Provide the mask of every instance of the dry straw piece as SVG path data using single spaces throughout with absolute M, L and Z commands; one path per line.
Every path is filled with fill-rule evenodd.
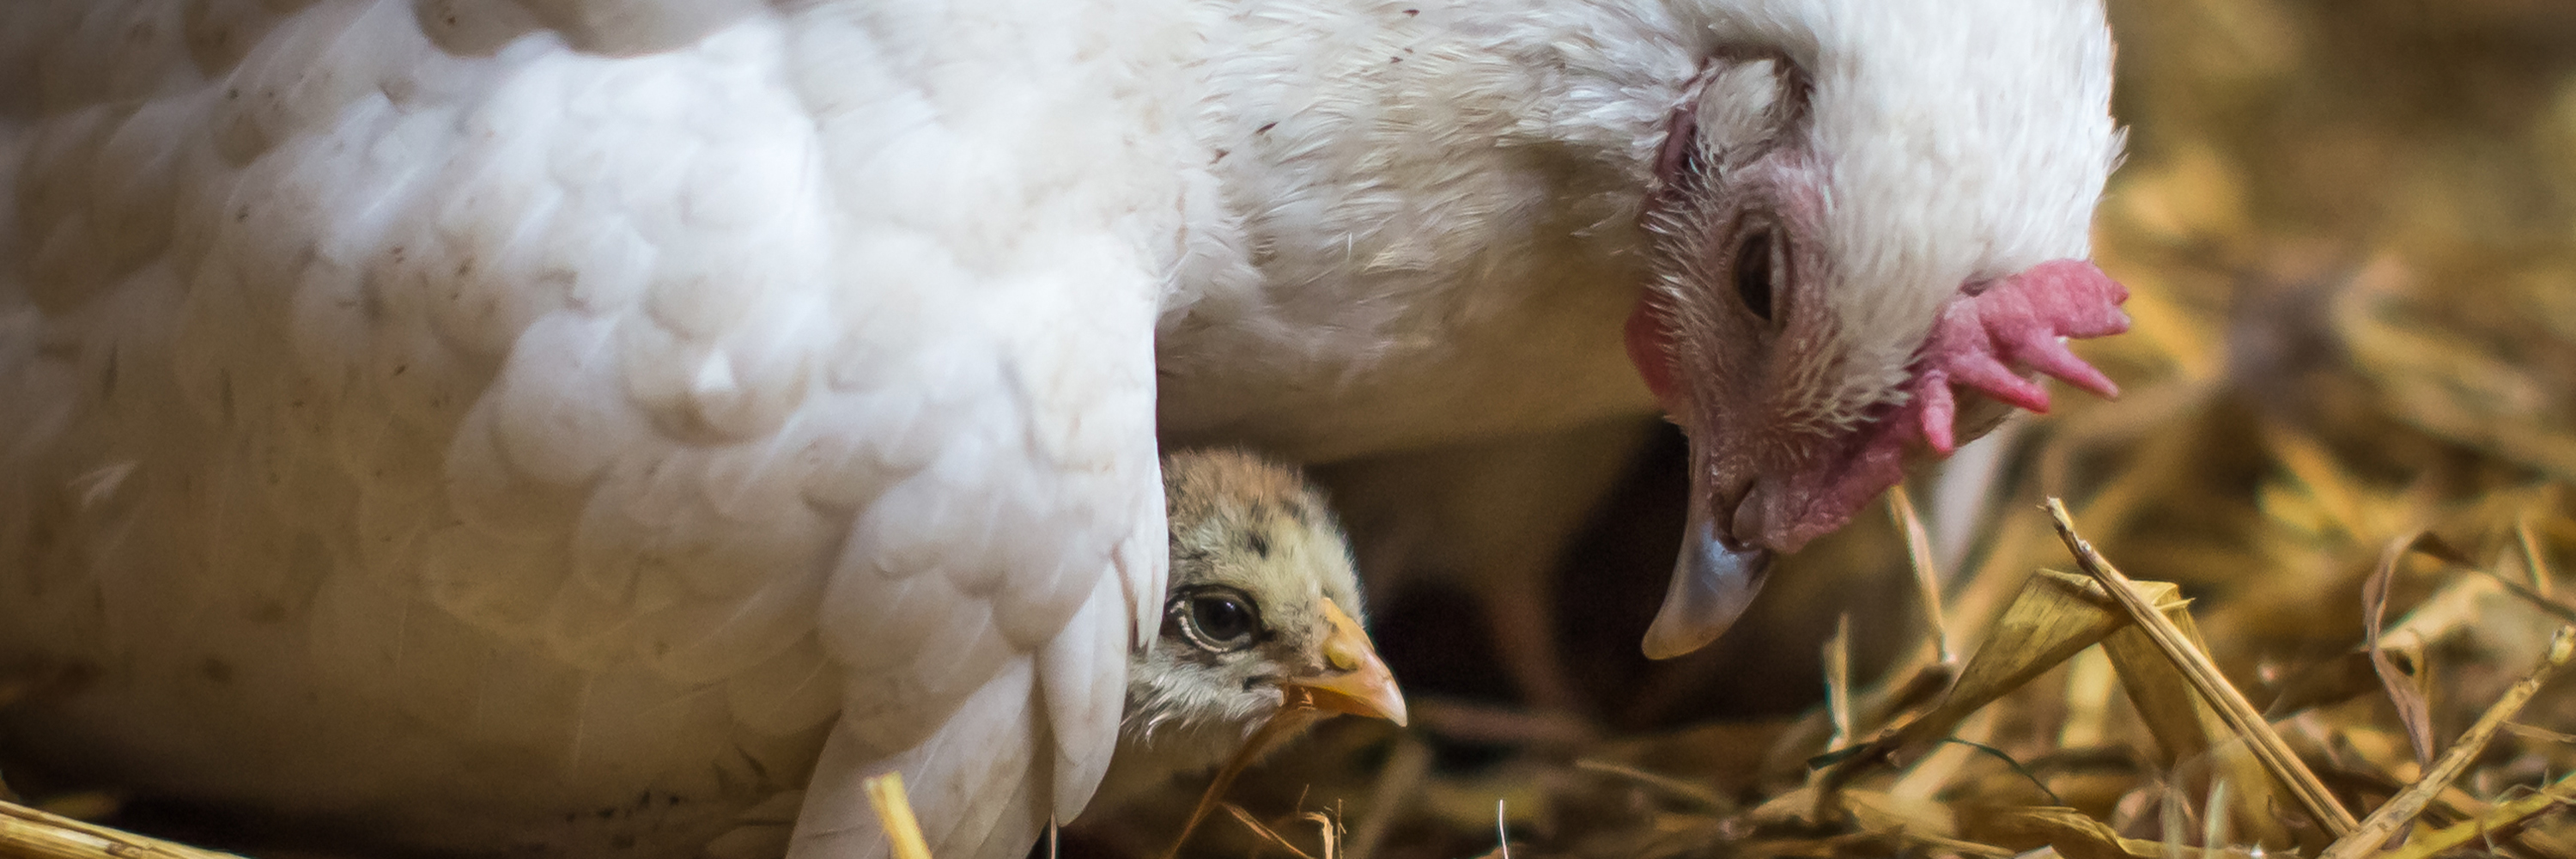
M 2339 839 L 2350 834 L 2360 825 L 2260 715 L 2224 677 L 2209 656 L 2158 610 L 2152 608 L 2127 579 L 2078 534 L 2062 500 L 2052 497 L 2045 503 L 2056 530 L 2082 569 L 2104 587 L 2200 695 L 2253 750 L 2271 776 L 2291 791 L 2306 812 Z
M 2409 788 L 2385 802 L 2354 830 L 2333 844 L 2319 859 L 2357 859 L 2374 851 L 2419 814 L 2485 750 L 2490 740 L 2528 703 L 2544 683 L 2576 655 L 2576 627 L 2561 627 L 2553 636 L 2541 665 L 2510 689 Z
M 863 780 L 863 789 L 880 821 L 895 859 L 933 859 L 905 790 L 900 772 L 889 772 Z
M 0 802 L 0 857 L 7 859 L 242 859 L 234 854 L 205 850 L 67 818 L 13 803 Z

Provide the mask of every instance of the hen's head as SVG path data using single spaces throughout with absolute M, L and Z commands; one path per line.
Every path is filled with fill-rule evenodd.
M 1653 657 L 1689 652 L 1719 634 L 1752 597 L 1772 556 L 1840 527 L 1922 455 L 1940 455 L 1998 423 L 2011 405 L 2044 411 L 2047 397 L 2023 373 L 2042 371 L 2109 396 L 2112 384 L 2065 350 L 2060 340 L 2123 331 L 2122 290 L 2086 262 L 2091 211 L 2117 158 L 2119 136 L 2108 113 L 2111 48 L 2100 10 L 2092 0 L 1965 0 L 1961 2 L 1876 4 L 1748 3 L 1712 25 L 1719 38 L 1671 119 L 1645 216 L 1658 277 L 1628 323 L 1629 354 L 1670 415 L 1691 436 L 1691 531 L 1668 598 L 1645 643 Z

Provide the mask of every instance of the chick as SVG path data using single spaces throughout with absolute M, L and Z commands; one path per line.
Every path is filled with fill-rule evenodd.
M 1163 459 L 1169 526 L 1170 574 L 1160 633 L 1150 647 L 1130 657 L 1124 713 L 1117 754 L 1093 804 L 1107 808 L 1180 774 L 1209 770 L 1241 755 L 1248 759 L 1330 713 L 1350 713 L 1406 723 L 1406 707 L 1397 686 L 1363 629 L 1365 615 L 1346 537 L 1322 498 L 1296 471 L 1242 451 L 1214 449 L 1174 452 Z

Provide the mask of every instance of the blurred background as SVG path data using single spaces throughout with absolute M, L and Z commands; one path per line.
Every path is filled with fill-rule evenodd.
M 2436 752 L 2536 661 L 2551 629 L 2570 615 L 2547 572 L 2576 567 L 2576 529 L 2561 487 L 2576 474 L 2576 3 L 2549 0 L 2112 0 L 2119 78 L 2114 111 L 2129 128 L 2128 154 L 2096 219 L 2099 263 L 2131 288 L 2132 333 L 2077 347 L 2126 389 L 2117 403 L 2060 395 L 2055 415 L 2016 422 L 1908 485 L 1925 525 L 1949 640 L 1963 659 L 2033 569 L 2074 569 L 2037 504 L 2062 495 L 2086 534 L 2132 578 L 2180 584 L 2212 656 L 2257 707 L 2265 706 L 2348 806 L 2365 812 L 2420 770 L 2389 684 L 2418 686 Z M 1338 856 L 1471 856 L 1495 851 L 1502 831 L 1522 856 L 2008 855 L 2037 845 L 1979 822 L 1993 806 L 2070 806 L 2128 837 L 2210 840 L 2217 806 L 2279 816 L 2261 784 L 2215 798 L 2145 732 L 2095 655 L 2052 669 L 1959 730 L 1993 752 L 1927 774 L 1927 753 L 1852 783 L 1888 808 L 1840 815 L 1780 815 L 1833 737 L 1820 707 L 1830 686 L 1864 699 L 1939 659 L 1898 521 L 1877 508 L 1784 565 L 1745 620 L 1715 646 L 1674 663 L 1647 663 L 1636 648 L 1671 567 L 1683 498 L 1680 437 L 1666 428 L 1635 458 L 1612 501 L 1594 513 L 1552 573 L 1554 629 L 1495 629 L 1459 595 L 1431 582 L 1376 605 L 1381 648 L 1416 704 L 1411 731 L 1345 719 L 1252 773 L 1192 842 L 1192 854 L 1323 856 L 1319 813 L 1338 822 Z M 2575 766 L 2576 699 L 2546 690 L 2428 822 L 2460 818 Z M 2365 627 L 2363 591 L 2390 543 L 2428 528 L 2457 558 L 2406 557 L 2391 566 L 2387 612 L 2405 682 L 2383 681 L 2357 655 Z M 1198 786 L 1190 784 L 1074 833 L 1075 853 L 1160 856 Z M 1548 641 L 1570 668 L 1572 706 L 1538 707 L 1497 663 L 1494 640 Z M 2545 816 L 2474 850 L 2553 858 L 2568 846 Z M 1274 828 L 1273 842 L 1233 815 Z

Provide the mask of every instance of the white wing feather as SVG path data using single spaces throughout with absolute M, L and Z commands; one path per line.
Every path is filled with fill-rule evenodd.
M 99 675 L 83 694 L 12 719 L 70 760 L 120 760 L 142 786 L 298 813 L 355 817 L 432 846 L 690 854 L 758 802 L 799 787 L 820 743 L 800 850 L 872 856 L 883 850 L 853 791 L 860 775 L 900 767 L 920 786 L 941 856 L 1014 856 L 1047 818 L 1078 812 L 1112 748 L 1125 646 L 1145 630 L 1162 588 L 1161 513 L 1153 436 L 1152 327 L 1178 217 L 1179 95 L 1134 85 L 1180 62 L 1177 3 L 819 4 L 785 12 L 742 2 L 495 2 L 117 3 L 63 1 L 0 11 L 0 282 L 0 473 L 0 655 L 85 663 Z

